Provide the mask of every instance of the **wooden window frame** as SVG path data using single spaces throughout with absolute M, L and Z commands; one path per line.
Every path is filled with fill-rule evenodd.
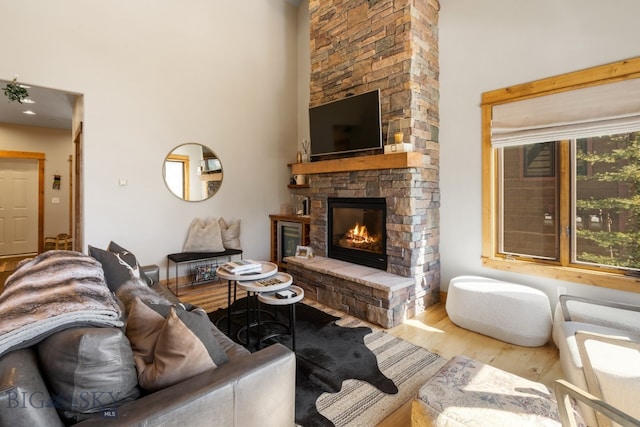
M 563 92 L 640 77 L 640 57 L 639 57 L 509 87 L 488 92 L 482 94 L 481 110 L 482 120 L 482 262 L 485 267 L 506 271 L 533 275 L 571 282 L 627 291 L 640 292 L 640 278 L 625 275 L 617 270 L 592 267 L 570 263 L 569 236 L 567 232 L 571 224 L 569 209 L 560 209 L 560 255 L 558 261 L 548 261 L 500 255 L 498 251 L 498 171 L 497 150 L 491 146 L 491 130 L 492 108 L 496 105 Z M 569 141 L 561 141 L 557 173 L 561 176 L 567 176 L 570 166 Z M 571 196 L 569 182 L 560 184 L 560 205 L 569 206 Z

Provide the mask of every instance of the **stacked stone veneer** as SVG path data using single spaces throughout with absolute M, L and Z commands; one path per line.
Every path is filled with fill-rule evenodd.
M 357 94 L 380 88 L 384 141 L 389 121 L 399 119 L 415 150 L 423 153 L 423 166 L 418 168 L 316 174 L 309 176 L 311 203 L 311 243 L 316 253 L 324 255 L 327 249 L 327 197 L 384 197 L 387 202 L 387 237 L 388 273 L 414 279 L 414 289 L 401 293 L 407 300 L 394 305 L 388 301 L 398 297 L 387 295 L 387 302 L 372 301 L 372 305 L 385 305 L 390 307 L 386 326 L 393 326 L 438 300 L 440 276 L 439 261 L 439 214 L 438 73 L 438 43 L 437 22 L 439 6 L 437 0 L 310 0 L 310 53 L 311 57 L 310 100 L 311 106 L 343 98 L 350 93 Z M 360 303 L 354 304 L 347 293 L 322 301 L 336 308 L 361 313 L 366 311 Z M 307 291 L 312 294 L 313 283 L 306 283 Z

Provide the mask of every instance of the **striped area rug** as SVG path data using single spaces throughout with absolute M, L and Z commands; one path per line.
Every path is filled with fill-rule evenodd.
M 369 383 L 353 379 L 345 380 L 339 393 L 325 393 L 321 395 L 316 404 L 318 411 L 324 416 L 333 422 L 335 426 L 374 426 L 414 397 L 422 385 L 446 363 L 446 359 L 423 348 L 396 337 L 371 324 L 310 301 L 304 302 L 340 318 L 337 324 L 344 327 L 352 327 L 365 326 L 371 328 L 373 332 L 365 337 L 365 344 L 376 356 L 379 367 L 383 374 L 392 380 L 400 391 L 393 395 L 383 393 Z
M 375 426 L 415 396 L 422 385 L 441 367 L 446 363 L 446 359 L 423 348 L 389 334 L 379 327 L 306 298 L 303 303 L 340 319 L 335 324 L 345 327 L 369 327 L 373 332 L 365 336 L 365 344 L 375 355 L 379 368 L 384 375 L 392 380 L 399 390 L 397 394 L 385 394 L 367 382 L 354 379 L 343 380 L 341 389 L 336 393 L 323 393 L 316 401 L 316 408 L 320 414 L 330 420 L 336 426 Z M 204 307 L 210 312 L 227 307 L 227 283 L 219 283 L 211 285 L 181 288 L 180 297 L 183 301 Z M 238 292 L 238 298 L 242 298 L 246 294 Z

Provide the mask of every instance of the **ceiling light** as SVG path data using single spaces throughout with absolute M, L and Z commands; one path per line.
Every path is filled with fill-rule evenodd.
M 30 110 L 26 110 L 22 112 L 24 113 L 22 114 L 31 115 L 36 115 L 36 113 Z
M 26 98 L 22 100 L 22 103 L 27 104 L 32 104 L 36 102 L 34 101 L 33 100 L 29 98 Z

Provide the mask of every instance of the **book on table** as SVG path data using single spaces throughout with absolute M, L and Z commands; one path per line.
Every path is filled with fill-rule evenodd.
M 259 280 L 256 281 L 256 284 L 260 286 L 271 286 L 283 283 L 285 283 L 277 277 L 274 278 L 270 278 Z
M 234 261 L 230 261 L 222 264 L 222 268 L 223 268 L 230 273 L 235 274 L 240 274 L 260 272 L 263 266 L 259 263 L 251 260 L 236 260 Z

